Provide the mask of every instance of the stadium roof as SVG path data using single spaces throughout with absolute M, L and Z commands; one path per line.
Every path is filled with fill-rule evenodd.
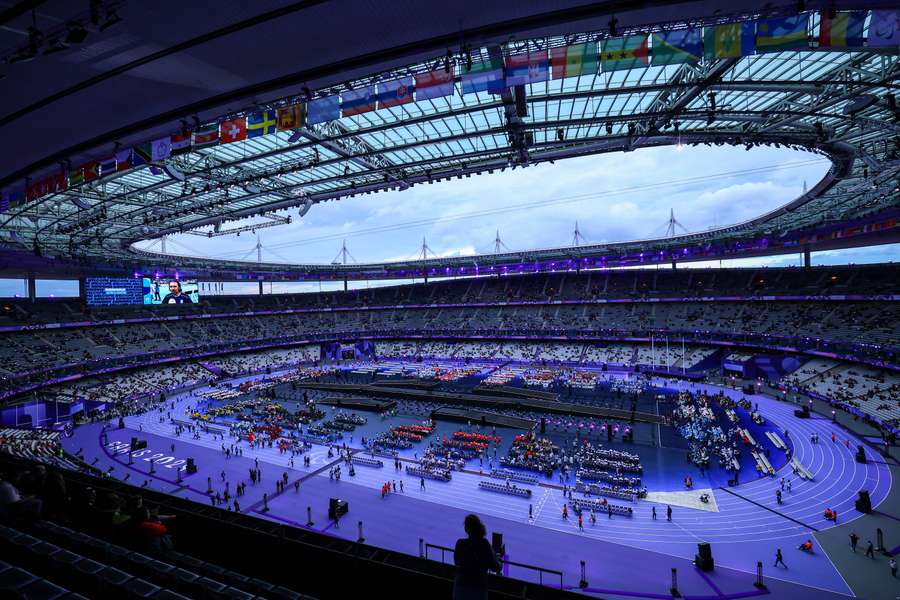
M 731 2 L 726 12 L 710 2 L 658 3 L 649 8 L 629 9 L 646 3 L 476 3 L 467 1 L 436 9 L 413 2 L 352 3 L 354 19 L 323 2 L 231 4 L 229 12 L 194 3 L 150 9 L 141 3 L 94 2 L 96 25 L 66 2 L 23 2 L 0 14 L 0 23 L 26 29 L 32 13 L 15 9 L 33 5 L 45 24 L 40 49 L 66 38 L 80 19 L 98 42 L 7 65 L 5 88 L 16 85 L 22 94 L 0 95 L 0 133 L 8 142 L 0 160 L 3 189 L 14 202 L 0 214 L 0 240 L 9 248 L 78 263 L 84 271 L 104 265 L 140 272 L 175 270 L 225 278 L 241 274 L 297 279 L 460 275 L 497 269 L 507 272 L 661 262 L 775 253 L 896 241 L 900 135 L 897 104 L 898 46 L 867 47 L 871 15 L 851 47 L 819 47 L 820 14 L 810 10 L 802 48 L 729 57 L 699 55 L 700 60 L 662 65 L 661 37 L 680 29 L 796 16 L 797 3 L 776 3 L 763 14 Z M 212 236 L 282 224 L 320 202 L 561 159 L 670 144 L 782 145 L 824 154 L 834 163 L 826 176 L 798 200 L 749 222 L 680 237 L 511 253 L 364 265 L 291 265 L 174 257 L 134 249 L 135 242 L 181 232 Z M 146 151 L 148 164 L 119 169 L 125 159 L 103 165 L 105 160 L 144 143 L 199 132 L 202 127 L 277 109 L 342 95 L 347 114 L 349 97 L 376 84 L 379 92 L 432 72 L 454 77 L 452 94 L 427 98 L 419 91 L 409 102 L 295 128 L 266 127 L 265 135 L 226 144 Z M 469 68 L 520 55 L 652 34 L 650 56 L 629 54 L 630 69 L 611 63 L 571 76 L 524 74 L 525 84 L 463 94 Z M 20 40 L 4 56 L 28 56 L 32 50 Z M 67 173 L 66 189 L 56 182 Z

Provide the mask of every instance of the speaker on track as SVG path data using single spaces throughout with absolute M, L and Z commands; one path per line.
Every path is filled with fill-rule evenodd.
M 794 411 L 794 415 L 799 418 L 810 418 L 810 409 L 808 405 L 803 405 L 802 407 Z
M 860 490 L 858 493 L 858 498 L 855 503 L 855 506 L 858 511 L 867 514 L 872 512 L 872 508 L 870 496 L 868 490 Z
M 856 454 L 855 459 L 857 463 L 866 464 L 867 462 L 867 458 L 865 454 L 864 449 L 862 445 L 858 445 Z
M 540 431 L 541 435 L 547 434 L 546 433 L 546 421 L 545 417 L 541 417 L 540 422 Z
M 328 515 L 329 519 L 336 519 L 348 512 L 349 508 L 348 504 L 346 501 L 336 498 L 330 498 L 329 502 Z
M 197 472 L 197 467 L 193 458 L 189 457 L 186 464 L 186 471 L 189 475 Z
M 698 553 L 695 557 L 695 565 L 702 571 L 710 571 L 714 569 L 714 562 L 711 550 L 711 547 L 709 543 L 698 543 Z

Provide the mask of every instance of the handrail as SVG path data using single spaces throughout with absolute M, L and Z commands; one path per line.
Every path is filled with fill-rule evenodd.
M 497 561 L 502 564 L 512 566 L 533 570 L 538 572 L 539 584 L 543 586 L 543 574 L 546 573 L 559 577 L 559 588 L 564 590 L 563 577 L 563 572 L 558 570 L 532 565 L 521 563 L 498 557 Z M 428 550 L 433 549 L 441 551 L 441 563 L 444 564 L 446 552 L 455 553 L 454 549 L 436 544 L 424 543 L 424 558 L 429 559 Z

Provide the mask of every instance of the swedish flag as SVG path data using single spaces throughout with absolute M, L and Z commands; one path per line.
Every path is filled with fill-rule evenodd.
M 248 116 L 247 127 L 247 137 L 252 138 L 275 133 L 277 123 L 275 111 L 260 111 L 262 112 L 253 113 Z

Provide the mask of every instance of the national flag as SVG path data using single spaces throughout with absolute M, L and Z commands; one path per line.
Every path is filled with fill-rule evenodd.
M 416 101 L 426 100 L 441 97 L 452 96 L 455 90 L 453 70 L 452 68 L 448 71 L 443 69 L 422 73 L 415 76 L 415 95 Z
M 83 167 L 77 167 L 77 168 L 69 170 L 68 175 L 68 187 L 72 187 L 76 186 L 81 185 L 85 182 L 84 175 Z
M 738 58 L 754 54 L 755 50 L 756 23 L 750 20 L 749 22 L 731 23 L 704 28 L 704 40 L 703 45 L 705 57 L 709 60 L 723 58 Z
M 39 180 L 38 182 L 28 184 L 25 189 L 25 198 L 28 203 L 38 198 L 43 195 L 41 190 L 43 182 Z
M 222 122 L 220 130 L 220 143 L 224 145 L 235 142 L 245 140 L 247 136 L 247 125 L 246 118 L 242 117 L 228 120 Z
M 137 145 L 133 147 L 133 160 L 134 166 L 142 165 L 150 162 L 153 160 L 152 155 L 152 145 L 151 141 L 146 143 Z
M 193 138 L 192 145 L 194 149 L 206 148 L 218 145 L 220 143 L 219 136 L 219 123 L 212 123 L 200 127 L 198 130 L 193 133 Z
M 53 177 L 55 180 L 54 191 L 61 192 L 67 190 L 68 186 L 68 180 L 66 172 L 61 172 Z
M 652 34 L 652 66 L 699 62 L 703 54 L 703 43 L 700 28 L 689 28 L 656 33 Z
M 21 205 L 25 202 L 24 194 L 20 191 L 13 191 L 11 192 L 7 192 L 5 196 L 8 208 L 15 208 Z
M 132 157 L 133 153 L 132 148 L 127 148 L 129 149 L 120 150 L 115 153 L 116 169 L 117 172 L 127 170 L 134 166 Z
M 338 95 L 333 95 L 310 101 L 307 106 L 307 122 L 310 124 L 316 124 L 336 120 L 340 118 L 340 99 Z
M 866 11 L 838 12 L 832 19 L 829 15 L 829 11 L 822 11 L 820 15 L 819 34 L 819 48 L 828 48 L 862 47 L 864 38 L 863 34 L 866 15 Z
M 470 69 L 463 69 L 462 78 L 462 94 L 468 94 L 485 91 L 492 94 L 501 94 L 504 88 L 504 75 L 503 62 L 501 57 L 492 57 L 485 61 L 477 61 L 473 62 Z
M 900 46 L 900 9 L 896 10 L 873 10 L 869 26 L 868 41 L 868 47 Z
M 191 132 L 184 130 L 181 132 L 170 136 L 171 155 L 177 155 L 189 152 L 191 148 Z
M 601 52 L 601 66 L 603 71 L 625 70 L 640 67 L 648 66 L 650 58 L 648 36 L 644 35 L 629 36 L 609 39 L 603 41 Z
M 305 114 L 305 103 L 296 103 L 277 109 L 277 129 L 282 131 L 287 130 L 292 130 L 297 129 L 303 126 Z
M 414 89 L 413 78 L 409 76 L 397 80 L 379 83 L 378 86 L 378 109 L 389 108 L 405 104 L 412 102 Z
M 104 177 L 116 172 L 117 170 L 117 164 L 116 157 L 117 156 L 113 155 L 99 161 L 100 171 L 100 175 Z
M 84 181 L 87 182 L 93 181 L 99 178 L 100 176 L 99 162 L 95 161 L 91 161 L 82 165 L 84 176 Z
M 270 110 L 268 111 L 262 111 L 250 114 L 247 119 L 247 138 L 254 138 L 275 133 L 277 124 L 276 111 Z
M 553 79 L 586 75 L 594 75 L 599 71 L 598 50 L 598 45 L 596 41 L 550 49 Z
M 359 89 L 345 91 L 341 96 L 341 116 L 344 117 L 357 115 L 373 111 L 376 109 L 377 98 L 374 85 L 370 85 Z
M 547 51 L 543 50 L 512 55 L 506 57 L 506 68 L 505 75 L 507 88 L 532 83 L 549 81 L 549 60 Z
M 758 53 L 766 53 L 808 49 L 808 14 L 790 17 L 762 20 L 757 21 L 756 49 Z
M 164 137 L 154 140 L 150 142 L 151 152 L 151 161 L 158 161 L 163 160 L 171 156 L 171 139 L 168 135 Z

